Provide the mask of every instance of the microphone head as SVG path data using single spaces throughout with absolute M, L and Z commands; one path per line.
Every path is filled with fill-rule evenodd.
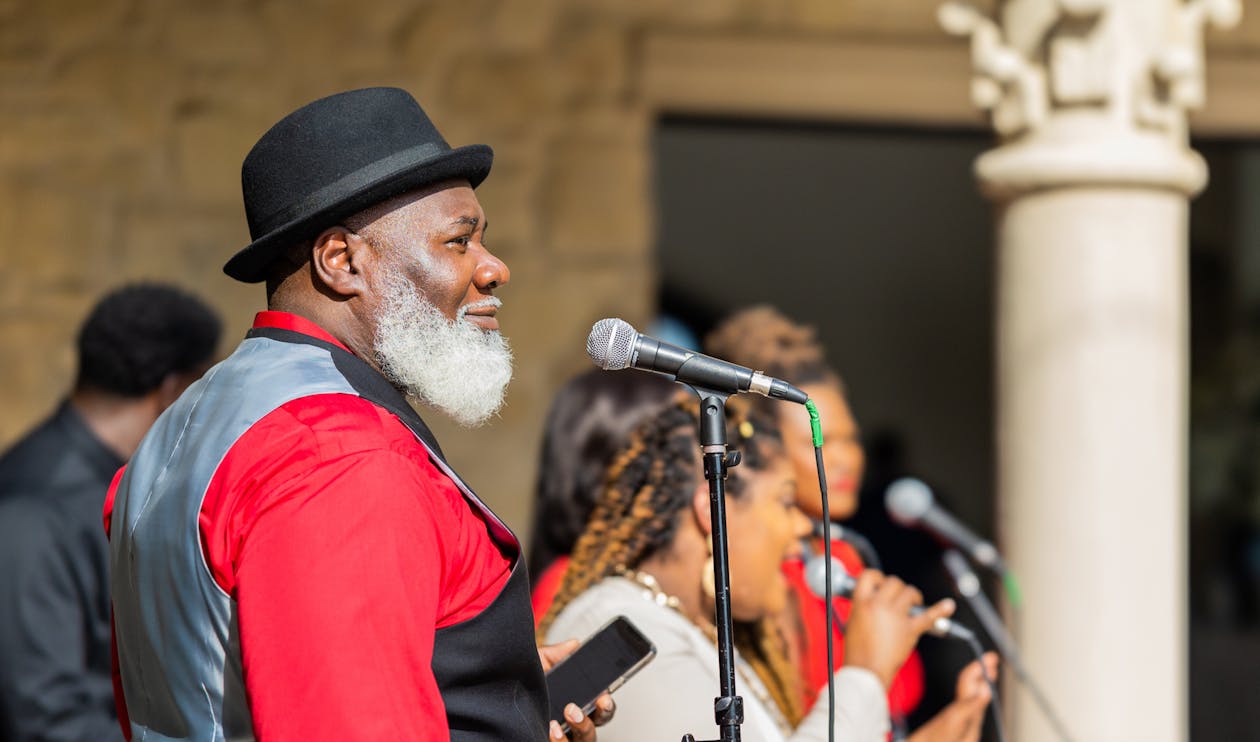
M 958 591 L 961 595 L 969 600 L 980 592 L 981 584 L 978 577 L 968 563 L 963 554 L 954 549 L 949 549 L 942 556 L 943 564 L 953 580 Z
M 633 349 L 638 333 L 628 322 L 618 318 L 604 318 L 594 324 L 587 339 L 586 350 L 587 354 L 598 367 L 605 370 L 620 370 L 630 367 L 633 359 Z
M 809 590 L 816 596 L 822 598 L 826 596 L 826 558 L 824 554 L 818 552 L 804 561 L 804 579 Z M 832 557 L 832 591 L 833 597 L 850 597 L 856 582 L 847 572 L 841 562 Z
M 972 571 L 965 557 L 957 549 L 949 549 L 942 554 L 942 561 L 949 573 L 956 578 L 971 573 Z
M 932 507 L 934 499 L 930 488 L 920 480 L 908 477 L 897 480 L 891 484 L 886 492 L 885 501 L 886 509 L 892 519 L 903 526 L 915 526 Z

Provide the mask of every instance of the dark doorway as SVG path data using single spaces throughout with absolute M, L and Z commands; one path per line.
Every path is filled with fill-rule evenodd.
M 666 118 L 659 123 L 655 143 L 659 230 L 660 307 L 701 336 L 725 314 L 749 304 L 768 301 L 793 318 L 817 326 L 833 365 L 843 374 L 872 456 L 863 493 L 862 527 L 878 531 L 882 483 L 897 474 L 912 473 L 934 484 L 950 507 L 984 534 L 993 534 L 993 391 L 994 255 L 991 212 L 972 182 L 971 164 L 992 142 L 987 132 L 810 125 L 788 122 Z M 1260 144 L 1207 139 L 1194 144 L 1208 161 L 1213 180 L 1191 209 L 1190 614 L 1191 731 L 1194 739 L 1244 739 L 1260 735 L 1260 707 L 1251 701 L 1260 682 Z M 930 685 L 919 715 L 926 716 L 948 700 L 960 656 L 924 640 Z M 898 549 L 906 558 L 884 558 L 891 570 L 919 583 L 928 598 L 949 594 L 928 550 Z

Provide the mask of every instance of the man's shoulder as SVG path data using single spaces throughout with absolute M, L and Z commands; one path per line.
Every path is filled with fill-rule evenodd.
M 284 425 L 298 426 L 318 436 L 344 436 L 351 435 L 365 444 L 377 444 L 402 438 L 414 441 L 414 437 L 396 416 L 383 407 L 358 395 L 341 393 L 311 395 L 292 400 L 280 406 L 273 414 L 279 413 L 277 423 Z
M 19 495 L 40 500 L 56 509 L 71 510 L 84 506 L 94 509 L 99 508 L 109 482 L 108 476 L 103 473 L 100 461 L 85 455 L 72 439 L 54 426 L 46 424 L 38 428 L 8 451 L 0 462 L 0 500 Z
M 357 395 L 341 393 L 328 393 L 301 397 L 287 402 L 264 416 L 248 429 L 233 447 L 234 452 L 286 452 L 300 449 L 317 452 L 321 460 L 333 460 L 351 456 L 394 454 L 427 465 L 429 460 L 427 452 L 410 431 L 397 417 L 384 408 Z
M 0 455 L 0 497 L 10 492 L 27 490 L 47 480 L 50 465 L 65 454 L 66 442 L 50 419 L 42 422 Z
M 60 541 L 64 531 L 60 523 L 63 514 L 57 503 L 39 493 L 21 492 L 6 492 L 0 499 L 0 544 L 5 552 L 21 552 L 35 546 L 42 546 Z

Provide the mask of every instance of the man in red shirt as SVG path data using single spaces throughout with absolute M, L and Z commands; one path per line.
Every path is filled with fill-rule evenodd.
M 427 739 L 479 740 L 561 738 L 560 727 L 548 718 L 543 668 L 572 647 L 537 649 L 519 542 L 446 463 L 438 443 L 405 397 L 416 397 L 467 424 L 479 424 L 497 411 L 511 373 L 511 353 L 498 331 L 496 289 L 508 282 L 509 270 L 484 244 L 486 220 L 473 190 L 488 174 L 493 153 L 484 144 L 451 149 L 412 97 L 399 89 L 374 88 L 327 97 L 293 112 L 262 136 L 245 160 L 241 177 L 252 242 L 224 266 L 233 279 L 266 283 L 268 306 L 237 350 L 190 388 L 157 423 L 111 488 L 106 513 L 124 730 L 132 737 L 169 740 L 255 737 L 266 740 Z M 593 740 L 595 723 L 572 704 L 565 712 L 575 739 Z M 611 714 L 611 699 L 604 696 L 595 717 Z

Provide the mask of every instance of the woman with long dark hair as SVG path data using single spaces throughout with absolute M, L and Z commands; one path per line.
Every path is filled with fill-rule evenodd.
M 638 421 L 680 392 L 680 386 L 662 376 L 645 373 L 621 373 L 596 369 L 574 376 L 557 391 L 548 413 L 535 487 L 535 506 L 528 560 L 536 622 L 546 612 L 565 572 L 573 546 L 584 528 L 603 485 L 607 466 Z

